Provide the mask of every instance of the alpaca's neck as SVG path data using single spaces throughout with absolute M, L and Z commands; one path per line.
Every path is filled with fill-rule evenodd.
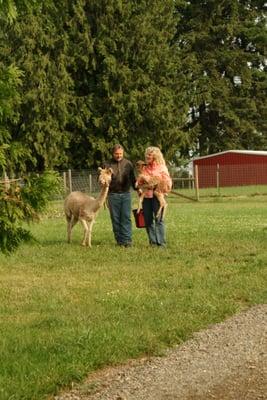
M 97 202 L 99 206 L 99 208 L 104 205 L 108 192 L 109 188 L 109 185 L 103 185 L 102 187 L 99 195 L 96 199 Z

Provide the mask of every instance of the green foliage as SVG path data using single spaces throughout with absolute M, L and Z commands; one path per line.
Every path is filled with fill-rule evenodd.
M 0 122 L 5 122 L 9 117 L 15 119 L 14 106 L 18 102 L 19 98 L 17 89 L 22 82 L 22 78 L 23 74 L 16 66 L 12 65 L 6 67 L 0 63 Z
M 1 20 L 2 19 L 7 18 L 8 21 L 11 22 L 16 18 L 17 14 L 16 2 L 13 0 L 0 0 L 0 22 Z
M 24 185 L 21 191 L 21 197 L 24 203 L 28 204 L 35 212 L 39 213 L 45 211 L 49 201 L 54 195 L 60 193 L 60 186 L 61 182 L 58 174 L 54 171 L 45 171 L 42 175 L 32 174 L 24 179 Z
M 9 252 L 14 250 L 24 241 L 29 240 L 31 236 L 30 233 L 21 227 L 21 222 L 28 218 L 33 216 L 33 210 L 27 204 L 22 201 L 21 196 L 21 190 L 19 186 L 13 185 L 8 189 L 4 189 L 4 185 L 0 184 L 0 250 L 4 252 Z
M 94 158 L 87 163 L 96 162 L 102 158 L 109 156 L 111 143 L 121 142 L 133 159 L 143 154 L 144 147 L 150 144 L 159 145 L 166 152 L 172 153 L 179 145 L 182 133 L 180 128 L 186 107 L 184 91 L 182 89 L 183 81 L 178 82 L 176 73 L 180 71 L 179 64 L 179 58 L 174 46 L 169 45 L 174 36 L 176 22 L 174 15 L 173 1 L 154 1 L 148 5 L 148 1 L 130 2 L 122 5 L 116 2 L 111 4 L 107 2 L 101 3 L 94 1 L 84 9 L 84 14 L 89 20 L 91 39 L 93 45 L 88 53 L 88 61 L 92 66 L 85 75 L 84 88 L 88 93 L 84 98 L 90 108 L 90 114 L 85 133 Z M 180 96 L 176 95 L 180 88 Z
M 13 21 L 17 15 L 17 8 L 30 12 L 32 4 L 38 5 L 38 1 L 0 1 L 0 21 L 6 13 L 7 21 L 5 25 L 5 30 L 0 32 L 1 42 L 0 79 L 0 174 L 7 172 L 12 175 L 18 171 L 25 171 L 30 161 L 36 164 L 36 156 L 31 152 L 32 144 L 23 134 L 23 124 L 20 106 L 22 106 L 26 96 L 22 86 L 29 77 L 25 68 L 18 68 L 19 63 L 16 58 L 8 56 L 13 52 L 12 46 L 20 44 L 16 41 L 12 43 L 12 35 L 8 36 L 10 32 L 16 32 L 17 22 Z M 52 193 L 58 190 L 59 179 L 56 173 L 46 171 L 42 176 L 34 175 L 24 180 L 19 186 L 15 180 L 10 184 L 0 183 L 0 248 L 2 252 L 8 253 L 16 249 L 22 242 L 30 239 L 32 234 L 21 225 L 37 218 L 39 213 L 44 210 Z M 31 114 L 30 108 L 27 113 Z M 19 104 L 23 98 L 22 105 Z M 24 56 L 21 52 L 20 57 Z M 35 140 L 33 135 L 31 139 Z
M 39 3 L 42 3 L 42 0 L 0 0 L 0 22 L 2 18 L 2 20 L 12 24 L 16 19 L 21 10 L 28 10 L 37 7 Z
M 153 5 L 144 0 L 137 2 L 106 2 L 77 0 L 72 2 L 64 0 L 55 2 L 51 0 L 31 10 L 22 11 L 12 26 L 6 25 L 3 40 L 3 53 L 7 63 L 16 63 L 24 73 L 23 85 L 21 89 L 22 102 L 18 109 L 20 117 L 17 123 L 11 125 L 12 139 L 24 143 L 31 151 L 31 156 L 27 154 L 27 167 L 32 169 L 67 165 L 82 168 L 100 164 L 104 158 L 109 157 L 112 144 L 122 142 L 132 158 L 139 158 L 146 145 L 153 144 L 161 146 L 167 156 L 175 151 L 181 140 L 182 133 L 181 128 L 186 108 L 184 89 L 185 85 L 179 66 L 179 58 L 175 46 L 170 45 L 175 32 L 176 20 L 174 16 L 174 3 L 170 0 L 165 2 L 153 0 Z M 177 71 L 181 79 L 177 81 Z
M 14 227 L 14 223 L 13 225 L 8 219 L 5 218 L 0 220 L 0 228 L 1 232 L 0 237 L 0 248 L 3 253 L 9 253 L 13 251 L 19 247 L 19 245 L 23 243 L 32 239 L 32 237 L 29 231 L 20 227 Z
M 36 220 L 38 220 L 39 214 L 44 211 L 52 195 L 59 192 L 60 182 L 58 175 L 54 172 L 47 171 L 41 175 L 33 175 L 18 182 L 16 181 L 10 183 L 8 188 L 2 183 L 0 183 L 0 251 L 7 253 L 14 250 L 24 241 L 26 241 L 32 238 L 30 231 L 23 228 L 24 223 Z
M 203 154 L 207 154 L 223 150 L 236 148 L 253 149 L 262 149 L 267 147 L 266 126 L 266 113 L 267 109 L 265 92 L 266 88 L 266 65 L 264 53 L 264 44 L 266 40 L 266 19 L 264 15 L 264 9 L 267 4 L 263 1 L 230 1 L 218 2 L 210 0 L 206 1 L 178 2 L 177 7 L 182 16 L 182 21 L 177 27 L 177 38 L 185 63 L 184 70 L 188 71 L 191 83 L 191 116 L 184 129 L 190 134 L 189 147 Z
M 13 160 L 6 154 L 12 145 L 12 139 L 10 133 L 7 128 L 7 121 L 11 121 L 16 122 L 19 115 L 16 112 L 16 106 L 20 101 L 20 97 L 18 92 L 18 88 L 21 83 L 21 79 L 23 75 L 19 69 L 13 65 L 7 67 L 0 62 L 0 172 L 2 172 L 7 166 L 11 164 Z
M 159 145 L 169 160 L 174 160 L 178 150 L 187 158 L 189 151 L 205 154 L 233 148 L 260 149 L 267 147 L 266 130 L 266 62 L 264 53 L 266 45 L 266 4 L 263 0 L 252 1 L 226 0 L 222 2 L 211 0 L 206 1 L 162 0 L 119 1 L 49 0 L 44 2 L 32 0 L 1 0 L 2 13 L 7 13 L 9 20 L 1 20 L 3 26 L 0 33 L 0 120 L 0 166 L 8 171 L 43 170 L 47 168 L 62 167 L 82 168 L 96 166 L 109 156 L 112 145 L 116 142 L 121 142 L 132 159 L 140 158 L 146 145 Z M 6 72 L 13 67 L 12 78 L 14 86 L 7 84 Z M 18 83 L 13 79 L 18 73 L 22 74 Z M 9 144 L 4 150 L 2 144 Z
M 8 127 L 12 140 L 23 145 L 29 151 L 24 159 L 28 170 L 51 168 L 56 165 L 62 163 L 65 158 L 65 151 L 68 141 L 68 135 L 65 128 L 69 118 L 68 111 L 72 81 L 67 71 L 68 63 L 67 50 L 68 46 L 66 34 L 64 28 L 64 21 L 61 8 L 58 2 L 58 10 L 51 0 L 45 3 L 41 2 L 39 6 L 22 8 L 19 15 L 12 25 L 7 24 L 4 29 L 5 34 L 2 42 L 2 54 L 6 64 L 15 63 L 24 73 L 23 84 L 20 89 L 22 103 L 16 108 L 20 118 L 15 123 L 11 122 Z

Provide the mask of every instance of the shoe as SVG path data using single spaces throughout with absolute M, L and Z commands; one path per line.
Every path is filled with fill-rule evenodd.
M 132 245 L 132 243 L 131 242 L 125 243 L 119 243 L 118 241 L 117 246 L 124 247 L 131 247 Z

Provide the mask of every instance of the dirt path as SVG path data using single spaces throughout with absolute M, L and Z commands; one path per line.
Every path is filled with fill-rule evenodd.
M 267 305 L 258 305 L 206 330 L 196 333 L 192 339 L 166 353 L 165 357 L 157 357 L 129 362 L 127 365 L 103 370 L 89 376 L 85 382 L 70 392 L 57 396 L 54 400 L 267 400 Z

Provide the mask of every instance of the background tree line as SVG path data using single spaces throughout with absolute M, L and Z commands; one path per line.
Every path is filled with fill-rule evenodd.
M 1 167 L 7 170 L 42 170 L 46 168 L 85 168 L 99 165 L 109 154 L 112 143 L 121 142 L 132 159 L 140 158 L 146 145 L 151 144 L 160 146 L 169 160 L 174 160 L 178 152 L 187 159 L 189 153 L 205 154 L 228 149 L 266 149 L 266 59 L 264 53 L 266 42 L 266 2 L 259 0 L 193 0 L 189 1 L 179 0 L 75 0 L 19 1 L 15 2 L 2 0 L 2 6 L 16 4 L 19 13 L 11 24 L 6 12 L 1 16 L 0 59 L 1 79 L 0 109 L 1 113 L 0 152 Z

